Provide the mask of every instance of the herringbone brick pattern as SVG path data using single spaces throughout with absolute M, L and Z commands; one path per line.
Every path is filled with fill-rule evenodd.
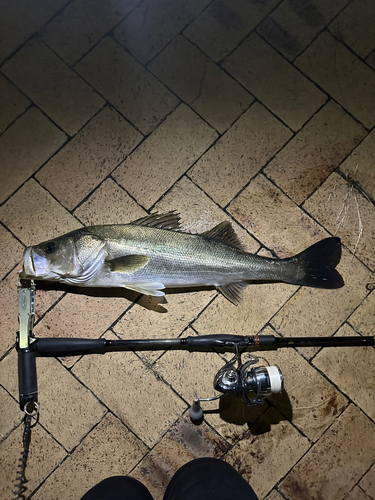
M 22 415 L 18 405 L 16 335 L 17 327 L 17 277 L 24 247 L 86 225 L 129 222 L 153 211 L 179 210 L 185 230 L 201 232 L 229 219 L 250 252 L 286 257 L 329 235 L 341 236 L 344 252 L 339 267 L 346 286 L 338 290 L 316 290 L 281 284 L 261 284 L 247 287 L 244 302 L 236 308 L 214 290 L 169 294 L 165 304 L 126 291 L 115 294 L 87 294 L 54 287 L 37 290 L 35 335 L 52 337 L 165 338 L 213 333 L 268 334 L 287 336 L 375 335 L 375 272 L 375 1 L 369 0 L 36 0 L 5 0 L 0 3 L 0 378 L 1 498 L 12 498 L 23 434 Z M 282 368 L 286 392 L 257 408 L 246 407 L 235 398 L 204 406 L 211 411 L 199 429 L 190 423 L 187 410 L 195 396 L 214 396 L 212 380 L 224 362 L 220 355 L 182 352 L 122 353 L 58 359 L 38 358 L 40 420 L 33 430 L 27 472 L 27 496 L 36 500 L 79 499 L 93 484 L 110 475 L 128 474 L 143 481 L 158 500 L 175 470 L 195 457 L 216 456 L 235 466 L 251 484 L 262 500 L 375 500 L 375 350 L 371 348 L 304 349 L 269 352 L 263 357 Z

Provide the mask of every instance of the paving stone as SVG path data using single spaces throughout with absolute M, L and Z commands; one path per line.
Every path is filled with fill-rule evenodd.
M 12 81 L 31 99 L 46 112 L 48 116 L 70 135 L 74 135 L 104 104 L 103 99 L 50 49 L 40 41 L 34 40 L 26 45 L 2 67 L 3 73 Z
M 375 154 L 375 131 L 372 131 L 354 150 L 344 162 L 340 165 L 340 169 L 345 175 L 358 183 L 361 188 L 365 191 L 365 193 L 375 199 L 375 170 L 373 164 L 373 158 Z
M 286 0 L 279 5 L 262 23 L 256 30 L 261 35 L 288 59 L 292 60 L 306 48 L 316 36 L 340 11 L 347 4 L 346 0 L 336 0 L 329 2 L 322 0 L 314 0 L 307 2 L 301 2 L 294 0 Z
M 210 127 L 197 115 L 185 105 L 181 104 L 160 126 L 156 131 L 152 134 L 120 165 L 113 174 L 116 181 L 141 205 L 147 209 L 151 207 L 188 169 L 214 141 L 217 137 L 217 133 Z
M 142 63 L 147 63 L 153 58 L 185 27 L 199 15 L 199 13 L 211 2 L 208 0 L 193 0 L 186 2 L 183 0 L 167 0 L 163 1 L 162 6 L 152 0 L 146 0 L 129 15 L 114 31 L 115 38 L 123 45 Z
M 69 451 L 76 447 L 84 437 L 102 418 L 106 412 L 106 408 L 99 402 L 95 396 L 74 377 L 54 358 L 38 358 L 37 363 L 39 400 L 43 405 L 43 410 L 40 414 L 40 422 L 54 437 L 60 443 Z
M 375 397 L 373 389 L 373 378 L 369 372 L 368 367 L 373 365 L 375 361 L 375 348 L 370 347 L 342 347 L 335 349 L 323 348 L 313 360 L 313 364 L 331 380 L 363 410 L 368 416 L 374 420 L 375 414 Z M 335 336 L 356 336 L 356 333 L 349 325 L 345 324 L 337 333 Z
M 350 491 L 375 459 L 375 452 L 373 447 L 368 447 L 367 442 L 375 440 L 375 426 L 355 405 L 350 405 L 347 410 L 343 413 L 322 437 L 292 470 L 282 482 L 279 488 L 282 493 L 292 500 L 300 498 L 302 493 L 305 500 L 322 498 L 341 499 Z
M 57 12 L 69 1 L 67 0 L 58 0 L 51 2 L 48 0 L 38 0 L 31 2 L 26 2 L 23 0 L 15 0 L 11 2 L 2 2 L 0 9 L 0 18 L 7 21 L 2 23 L 1 27 L 2 35 L 2 40 L 0 50 L 0 62 L 2 62 L 8 57 Z
M 227 205 L 232 199 L 267 162 L 291 137 L 291 132 L 283 125 L 259 103 L 254 103 L 236 122 L 195 164 L 188 172 L 189 177 L 196 183 L 212 198 L 222 206 Z
M 136 146 L 144 137 L 130 125 L 118 112 L 113 109 L 106 107 L 100 112 L 60 151 L 37 173 L 36 178 L 63 205 L 70 210 L 77 206 L 107 175 L 111 173 Z
M 15 401 L 19 401 L 18 374 L 18 355 L 17 351 L 14 347 L 2 360 L 0 363 L 0 383 L 6 390 L 14 399 Z
M 29 99 L 28 99 L 2 75 L 0 75 L 0 108 L 2 111 L 0 117 L 0 134 L 19 116 L 29 107 L 30 103 Z
M 220 133 L 224 133 L 238 117 L 253 101 L 253 97 L 247 92 L 234 80 L 218 66 L 211 61 L 194 45 L 182 36 L 178 36 L 147 67 L 165 84 Z
M 87 200 L 82 203 L 73 213 L 84 225 L 121 224 L 125 224 L 147 215 L 147 213 L 128 195 L 126 191 L 117 184 L 111 179 L 106 179 L 90 196 Z M 107 202 L 110 200 L 110 204 Z
M 369 335 L 374 334 L 375 316 L 375 294 L 374 293 L 368 295 L 358 308 L 350 317 L 348 321 L 353 328 L 362 335 Z
M 108 412 L 100 423 L 87 435 L 74 452 L 45 482 L 34 498 L 43 500 L 61 498 L 73 500 L 84 495 L 90 488 L 107 478 L 115 476 L 125 476 L 142 458 L 147 451 L 146 446 L 139 440 L 115 417 Z
M 264 359 L 270 365 L 277 365 L 283 374 L 285 392 L 273 395 L 268 399 L 284 415 L 306 436 L 315 443 L 327 429 L 342 412 L 346 408 L 348 401 L 331 383 L 309 364 L 296 350 L 287 348 L 275 351 L 255 352 L 255 356 L 260 356 L 259 364 L 264 366 Z M 271 335 L 275 333 L 269 326 L 262 331 L 262 335 Z M 333 361 L 338 349 L 327 349 Z M 341 384 L 334 380 L 332 381 L 342 388 Z
M 2 312 L 0 326 L 0 336 L 1 340 L 0 345 L 0 358 L 16 343 L 16 333 L 19 329 L 18 322 L 18 304 L 17 291 L 18 273 L 19 269 L 14 269 L 7 277 L 0 282 L 0 309 Z
M 140 0 L 116 0 L 108 3 L 104 3 L 99 0 L 78 0 L 70 4 L 50 22 L 44 31 L 42 40 L 58 54 L 69 64 L 73 64 L 90 50 L 136 6 Z
M 61 131 L 51 122 L 36 108 L 32 107 L 11 126 L 4 133 L 0 138 L 0 162 L 2 166 L 0 173 L 0 203 L 3 202 L 15 191 L 55 153 L 67 139 L 66 135 Z
M 319 189 L 304 203 L 303 208 L 332 233 L 341 238 L 343 243 L 365 264 L 372 270 L 375 271 L 375 256 L 373 250 L 373 244 L 375 236 L 375 229 L 373 223 L 375 215 L 375 206 L 356 189 L 349 184 L 340 176 L 334 172 Z
M 4 388 L 0 386 L 0 442 L 7 438 L 10 433 L 20 424 L 22 420 L 24 415 L 20 408 L 18 403 L 6 392 Z M 0 362 L 0 370 L 2 369 L 2 365 Z
M 279 421 L 278 411 L 270 408 L 261 418 L 258 425 L 258 433 L 248 432 L 241 441 L 236 444 L 225 457 L 225 461 L 231 464 L 249 483 L 260 498 L 264 497 L 273 487 L 306 452 L 309 448 L 309 443 L 306 437 L 302 436 L 288 421 Z M 277 425 L 273 426 L 277 421 Z
M 283 497 L 276 491 L 278 490 L 272 490 L 268 496 L 267 495 L 266 500 L 283 500 Z
M 375 69 L 375 49 L 374 49 L 367 58 L 366 61 L 368 65 Z
M 327 92 L 366 127 L 371 128 L 375 125 L 375 73 L 342 44 L 326 31 L 320 35 L 296 61 L 296 66 Z
M 294 131 L 299 130 L 305 123 L 326 101 L 326 96 L 312 83 L 307 79 L 263 40 L 257 34 L 253 33 L 241 43 L 239 47 L 224 60 L 223 67 L 247 89 Z
M 350 117 L 342 108 L 330 100 L 310 121 L 276 156 L 263 171 L 296 203 L 300 204 L 315 190 L 366 135 L 364 128 Z
M 2 226 L 0 224 L 0 240 L 1 244 L 0 265 L 0 280 L 10 271 L 11 271 L 16 264 L 21 261 L 23 253 L 24 248 L 14 237 L 14 236 Z
M 374 493 L 375 489 L 375 464 L 374 464 L 361 480 L 359 484 L 364 491 L 372 497 Z
M 87 55 L 75 66 L 76 71 L 106 98 L 121 113 L 144 134 L 150 134 L 160 123 L 177 105 L 179 101 L 167 88 L 150 73 L 122 47 L 110 37 L 106 37 Z
M 25 493 L 28 497 L 52 472 L 63 461 L 67 454 L 63 448 L 39 423 L 32 430 L 32 438 L 29 450 L 26 473 L 28 481 L 25 486 L 27 491 Z M 4 498 L 9 498 L 13 495 L 15 487 L 17 470 L 16 465 L 21 457 L 22 445 L 22 437 L 25 426 L 21 425 L 0 445 L 0 458 L 2 465 L 0 469 L 0 495 Z
M 228 444 L 214 432 L 206 424 L 202 424 L 199 428 L 193 425 L 187 415 L 184 415 L 171 427 L 163 438 L 143 460 L 138 465 L 132 472 L 130 476 L 142 482 L 149 490 L 155 500 L 162 500 L 166 488 L 175 472 L 181 467 L 190 461 L 197 458 L 208 457 L 219 458 L 228 448 Z
M 225 334 L 226 333 L 231 333 L 239 335 L 254 335 L 258 333 L 266 322 L 268 322 L 296 291 L 294 286 L 283 284 L 250 284 L 244 292 L 244 300 L 237 308 L 221 295 L 216 298 L 201 314 L 197 320 L 193 323 L 194 328 L 202 335 L 213 333 Z
M 355 486 L 351 492 L 346 496 L 344 500 L 371 500 L 371 499 L 362 489 L 357 486 Z
M 152 371 L 144 365 L 134 353 L 108 353 L 104 356 L 100 355 L 95 355 L 84 357 L 74 366 L 73 371 L 76 376 L 100 398 L 118 418 L 140 438 L 144 443 L 150 447 L 154 446 L 161 438 L 170 426 L 176 421 L 186 408 L 185 403 L 162 381 L 157 379 Z M 116 390 L 112 389 L 115 380 Z M 133 390 L 136 385 L 137 391 Z M 157 399 L 153 396 L 157 394 Z
M 210 4 L 208 8 L 198 16 L 192 24 L 185 29 L 184 33 L 191 41 L 199 46 L 212 60 L 217 62 L 230 53 L 253 28 L 261 21 L 264 16 L 274 8 L 277 2 L 274 0 L 267 0 L 259 3 L 255 0 L 248 1 L 244 0 L 216 0 Z
M 82 225 L 72 216 L 45 190 L 33 179 L 30 179 L 11 199 L 0 208 L 0 220 L 26 245 L 33 245 L 54 237 L 82 227 Z
M 362 58 L 366 58 L 375 47 L 375 34 L 373 28 L 373 20 L 375 17 L 375 4 L 370 0 L 354 0 L 348 4 L 345 8 L 329 26 L 329 30 L 338 38 L 349 46 Z
M 327 236 L 326 232 L 311 218 L 297 206 L 278 188 L 264 176 L 259 174 L 250 183 L 228 207 L 229 213 L 253 235 L 266 246 L 274 251 L 279 258 L 289 257 L 301 251 L 321 239 Z

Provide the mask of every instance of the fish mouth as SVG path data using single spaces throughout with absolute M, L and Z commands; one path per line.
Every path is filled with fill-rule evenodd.
M 23 268 L 22 273 L 26 275 L 27 276 L 36 276 L 36 272 L 32 253 L 32 247 L 27 247 L 24 254 L 23 264 Z

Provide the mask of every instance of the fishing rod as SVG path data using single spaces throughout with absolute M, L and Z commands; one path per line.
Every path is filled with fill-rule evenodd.
M 110 340 L 104 339 L 58 338 L 36 338 L 33 334 L 33 329 L 35 314 L 35 293 L 36 287 L 34 281 L 20 279 L 18 284 L 19 330 L 17 337 L 19 392 L 20 407 L 25 413 L 24 449 L 18 476 L 18 488 L 21 488 L 27 457 L 31 418 L 37 416 L 39 412 L 36 357 L 73 356 L 95 354 L 104 354 L 109 352 L 134 351 L 183 350 L 191 352 L 213 352 L 220 353 L 231 352 L 235 355 L 214 375 L 213 388 L 220 394 L 209 398 L 195 398 L 190 409 L 190 418 L 195 425 L 202 424 L 204 413 L 200 402 L 216 400 L 228 394 L 239 394 L 244 404 L 254 406 L 261 404 L 272 394 L 283 392 L 283 376 L 278 366 L 256 366 L 260 360 L 254 356 L 242 364 L 241 354 L 284 348 L 311 347 L 375 346 L 375 336 L 313 337 L 291 337 L 285 338 L 268 335 L 245 336 L 229 334 L 215 334 L 172 339 Z

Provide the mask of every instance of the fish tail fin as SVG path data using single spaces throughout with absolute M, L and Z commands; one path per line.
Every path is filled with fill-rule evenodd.
M 299 268 L 302 272 L 299 278 L 293 283 L 309 287 L 329 289 L 335 289 L 344 286 L 344 281 L 341 275 L 335 268 L 339 262 L 341 257 L 341 240 L 337 237 L 331 237 L 322 240 L 314 244 L 299 254 L 287 260 L 298 261 Z

